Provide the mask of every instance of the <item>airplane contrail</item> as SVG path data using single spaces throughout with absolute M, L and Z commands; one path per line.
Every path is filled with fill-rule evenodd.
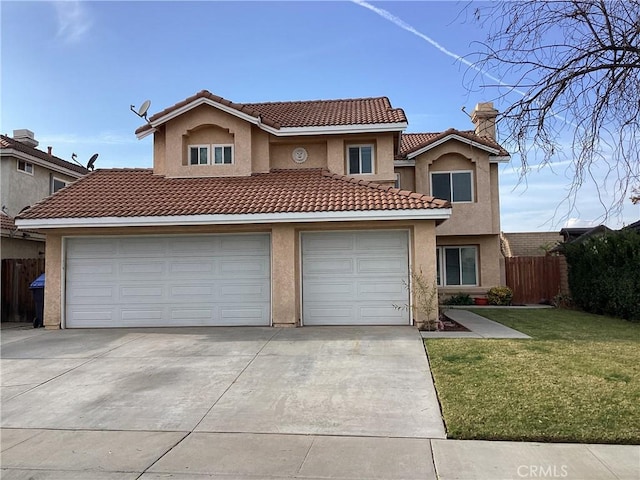
M 521 95 L 526 97 L 526 93 L 513 87 L 505 82 L 482 69 L 476 66 L 471 62 L 463 57 L 449 50 L 430 37 L 420 32 L 410 25 L 388 11 L 374 6 L 363 0 L 352 0 L 352 2 L 360 6 L 368 9 L 385 19 L 393 23 L 397 26 L 415 35 L 424 40 L 441 52 L 450 57 L 477 71 L 482 75 L 498 83 L 502 86 L 510 88 Z

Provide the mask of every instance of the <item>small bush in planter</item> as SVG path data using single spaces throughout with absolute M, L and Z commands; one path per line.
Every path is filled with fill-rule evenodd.
M 473 305 L 474 301 L 469 294 L 461 293 L 453 295 L 444 301 L 443 304 L 448 305 Z
M 491 288 L 487 293 L 488 303 L 492 305 L 505 306 L 511 305 L 513 294 L 512 290 L 506 286 L 497 286 Z

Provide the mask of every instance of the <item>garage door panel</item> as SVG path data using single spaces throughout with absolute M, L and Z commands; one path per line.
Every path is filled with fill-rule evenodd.
M 353 306 L 340 306 L 306 305 L 304 320 L 306 325 L 345 325 L 354 324 L 353 319 L 356 311 Z
M 189 278 L 190 275 L 205 273 L 211 273 L 216 270 L 215 261 L 203 259 L 202 261 L 169 261 L 169 267 L 171 274 L 180 275 L 180 276 Z
M 386 251 L 395 249 L 402 252 L 406 251 L 406 237 L 400 236 L 399 237 L 398 232 L 368 232 L 356 235 L 356 248 L 361 251 L 382 250 Z
M 120 240 L 118 243 L 118 252 L 120 256 L 136 257 L 137 258 L 166 256 L 167 252 L 167 241 L 163 239 L 159 239 L 154 237 L 144 238 L 139 238 L 131 237 L 124 240 Z
M 117 277 L 117 266 L 114 265 L 111 260 L 93 260 L 90 262 L 75 259 L 67 262 L 67 273 L 72 275 L 75 280 L 79 283 L 93 281 L 97 278 L 104 278 L 110 281 Z
M 253 256 L 260 256 L 269 255 L 270 247 L 267 236 L 248 236 L 226 237 L 220 237 L 220 248 L 230 255 L 237 254 Z
M 67 264 L 65 319 L 67 327 L 163 326 L 214 325 L 270 325 L 270 242 L 267 234 L 248 235 L 216 235 L 157 237 L 115 237 L 107 239 L 67 239 Z M 107 258 L 93 258 L 88 254 L 97 244 L 103 252 L 115 252 Z M 257 251 L 241 252 L 254 246 Z
M 254 283 L 246 282 L 244 283 L 234 282 L 232 283 L 228 283 L 222 286 L 219 291 L 219 296 L 221 301 L 226 302 L 232 301 L 234 302 L 241 301 L 244 303 L 249 303 L 262 302 L 269 299 L 270 295 L 270 289 L 266 287 L 263 283 Z
M 115 303 L 117 295 L 116 294 L 116 287 L 109 285 L 89 285 L 80 283 L 76 285 L 72 284 L 67 286 L 68 296 L 73 302 L 71 303 L 82 305 L 88 305 L 96 303 Z
M 328 233 L 315 233 L 312 235 L 305 235 L 305 245 L 309 251 L 313 251 L 315 255 L 320 255 L 324 256 L 333 255 L 333 252 L 338 251 L 351 251 L 354 247 L 354 238 L 351 236 L 336 236 L 333 231 Z
M 253 307 L 240 308 L 236 306 L 219 306 L 219 312 L 220 316 L 217 320 L 217 323 L 221 325 L 241 325 L 250 326 L 255 325 L 268 313 L 263 306 L 263 308 L 257 307 L 251 308 Z
M 390 274 L 398 274 L 402 275 L 406 270 L 405 263 L 407 258 L 395 257 L 359 258 L 357 262 L 357 273 L 362 274 L 372 273 L 387 276 Z
M 263 276 L 268 273 L 270 266 L 268 261 L 266 260 L 242 257 L 243 258 L 230 258 L 222 260 L 219 265 L 220 273 L 224 275 L 229 274 L 245 274 L 242 276 Z
M 68 239 L 68 245 L 73 247 L 74 258 L 96 259 L 97 258 L 113 258 L 117 253 L 117 243 L 107 239 Z
M 197 301 L 195 302 L 210 301 L 215 297 L 215 287 L 212 285 L 203 285 L 197 284 L 195 285 L 174 285 L 170 286 L 170 301 L 179 303 L 184 302 Z
M 310 275 L 319 274 L 348 274 L 354 272 L 354 260 L 347 258 L 343 259 L 329 258 L 307 257 L 305 261 L 305 273 Z
M 130 276 L 145 276 L 151 273 L 158 275 L 162 275 L 164 272 L 164 262 L 159 261 L 155 262 L 151 261 L 148 262 L 138 261 L 132 262 L 122 262 L 120 265 L 120 273 Z
M 306 233 L 302 235 L 303 305 L 303 321 L 305 325 L 410 324 L 409 312 L 396 310 L 393 305 L 406 305 L 409 296 L 405 285 L 408 280 L 408 232 L 397 230 L 383 231 Z

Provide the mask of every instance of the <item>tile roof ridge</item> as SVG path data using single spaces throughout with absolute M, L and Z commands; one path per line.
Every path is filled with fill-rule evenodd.
M 82 174 L 85 174 L 89 171 L 84 167 L 59 157 L 27 144 L 23 143 L 16 139 L 4 134 L 0 134 L 0 139 L 6 142 L 11 146 L 7 147 L 0 147 L 1 148 L 12 148 L 20 150 L 23 150 L 23 153 L 27 153 L 40 159 L 58 166 L 72 170 Z M 61 162 L 63 165 L 59 165 L 55 162 Z
M 324 169 L 323 172 L 323 176 L 336 180 L 344 181 L 387 192 L 409 198 L 435 204 L 439 207 L 444 208 L 450 207 L 450 202 L 432 196 L 406 190 L 404 190 L 386 185 L 382 185 L 376 182 L 363 179 L 357 179 L 353 177 L 334 173 Z
M 391 107 L 388 97 L 384 96 L 379 96 L 377 97 L 364 97 L 348 98 L 326 99 L 293 100 L 285 100 L 262 102 L 245 102 L 241 105 L 275 105 L 286 104 L 309 103 L 326 103 L 349 102 L 356 102 L 370 100 L 384 100 L 388 107 L 395 110 L 396 108 Z

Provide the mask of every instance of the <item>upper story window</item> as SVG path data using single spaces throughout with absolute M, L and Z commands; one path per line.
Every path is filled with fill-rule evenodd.
M 399 189 L 400 187 L 401 189 L 401 184 L 400 175 L 399 173 L 395 173 L 395 180 L 394 187 Z
M 370 144 L 365 145 L 349 145 L 347 148 L 348 170 L 348 174 L 370 174 L 374 173 L 374 147 Z
M 213 145 L 213 152 L 214 164 L 233 164 L 233 145 Z
M 28 174 L 33 175 L 34 167 L 35 166 L 31 163 L 23 160 L 17 160 L 17 170 Z
M 473 202 L 473 192 L 472 171 L 454 171 L 452 172 L 435 172 L 431 174 L 431 193 L 434 197 L 454 202 Z
M 189 165 L 195 165 L 228 164 L 233 164 L 233 145 L 189 145 Z
M 68 185 L 68 182 L 65 181 L 61 179 L 54 177 L 52 179 L 51 189 L 51 193 L 54 193 Z

